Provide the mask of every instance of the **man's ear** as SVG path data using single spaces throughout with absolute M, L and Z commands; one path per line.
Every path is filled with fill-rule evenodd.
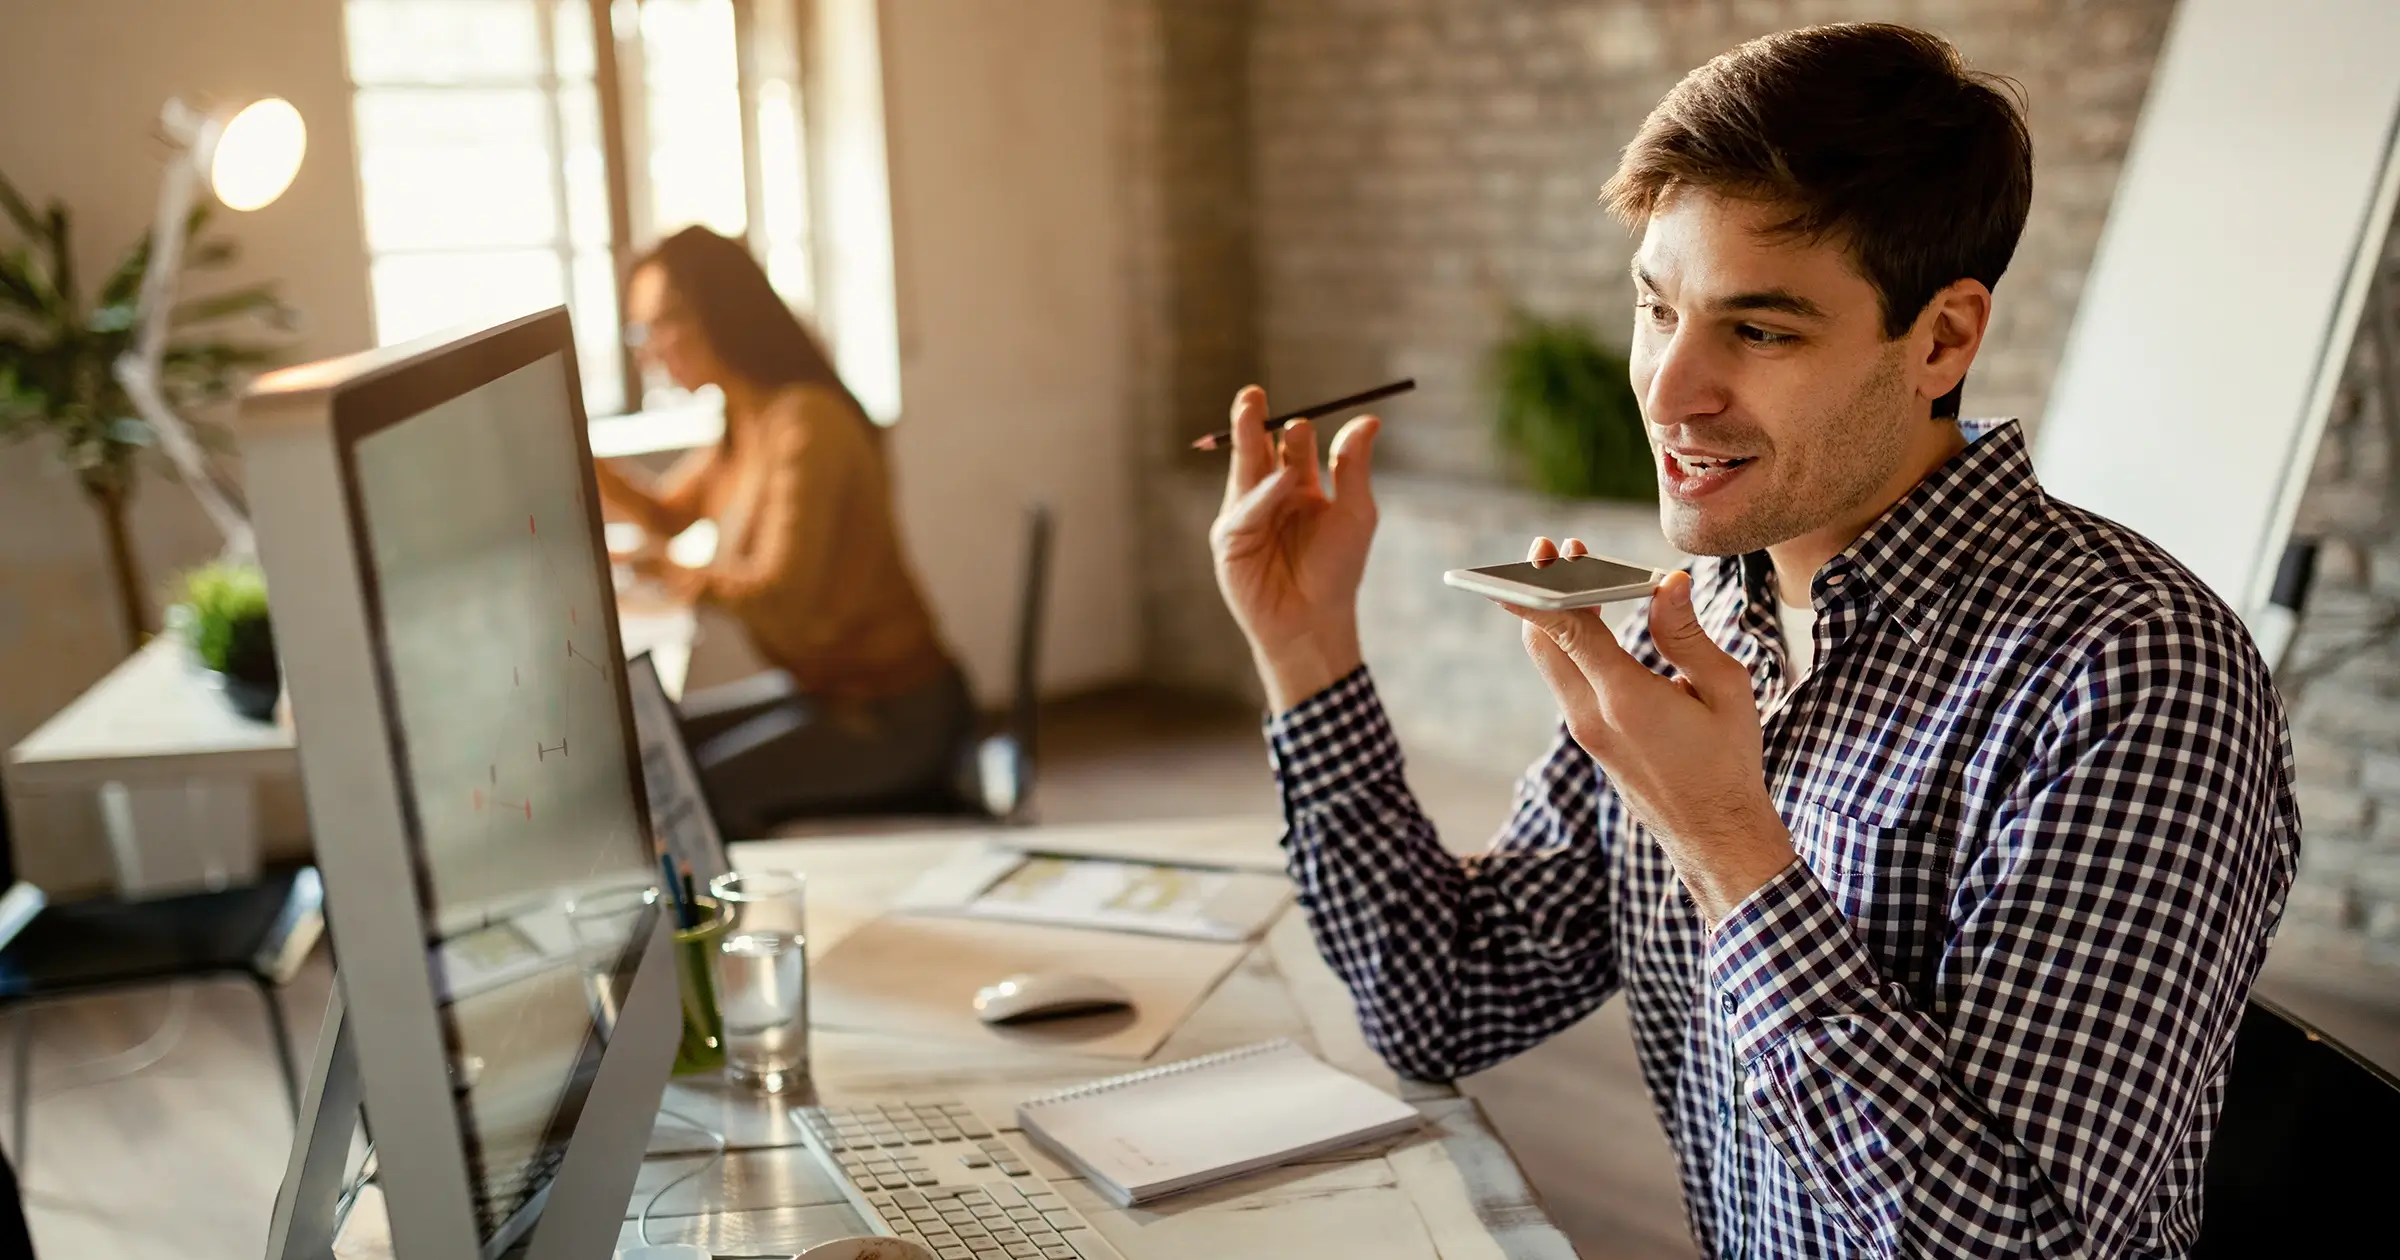
M 1919 316 L 1910 340 L 1921 352 L 1912 365 L 1916 377 L 1914 393 L 1930 401 L 1940 399 L 1960 385 L 1980 348 L 1989 324 L 1992 308 L 1992 292 L 1979 281 L 1961 278 L 1936 293 Z

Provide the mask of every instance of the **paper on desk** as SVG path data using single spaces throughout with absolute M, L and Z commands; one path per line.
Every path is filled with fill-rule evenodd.
M 957 1040 L 999 1046 L 1031 1046 L 1133 1060 L 1148 1058 L 1237 963 L 1248 948 L 1242 944 L 1168 938 L 961 917 L 896 915 L 872 920 L 845 937 L 811 967 L 810 1017 L 817 1026 Z M 976 991 L 1016 973 L 1063 971 L 1099 975 L 1122 986 L 1134 997 L 1134 1009 L 1006 1026 L 985 1025 L 972 1010 Z
M 896 908 L 912 913 L 939 913 L 1234 942 L 1253 939 L 1265 931 L 1291 899 L 1291 882 L 1278 872 L 1147 861 L 1081 853 L 1032 852 L 989 842 L 927 872 L 900 897 Z

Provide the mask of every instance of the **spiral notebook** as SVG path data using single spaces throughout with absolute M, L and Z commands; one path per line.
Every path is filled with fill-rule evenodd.
M 1422 1120 L 1416 1109 L 1321 1061 L 1290 1040 L 1276 1040 L 1099 1081 L 1020 1102 L 1016 1115 L 1022 1131 L 1090 1180 L 1120 1207 L 1413 1128 Z

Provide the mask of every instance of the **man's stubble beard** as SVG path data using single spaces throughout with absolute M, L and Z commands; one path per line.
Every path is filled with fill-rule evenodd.
M 1873 372 L 1852 395 L 1802 427 L 1800 445 L 1780 445 L 1773 454 L 1777 480 L 1762 489 L 1751 489 L 1752 500 L 1735 516 L 1727 517 L 1680 505 L 1661 488 L 1660 515 L 1662 530 L 1673 545 L 1691 555 L 1732 556 L 1750 553 L 1810 533 L 1857 511 L 1889 484 L 1906 457 L 1909 445 L 1907 395 L 1901 388 L 1901 345 L 1889 346 Z

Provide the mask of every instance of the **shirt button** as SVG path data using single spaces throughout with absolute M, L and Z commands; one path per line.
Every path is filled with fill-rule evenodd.
M 1720 1008 L 1723 1013 L 1729 1016 L 1736 1013 L 1738 1005 L 1735 996 L 1729 990 L 1720 994 Z
M 1717 1114 L 1720 1125 L 1729 1125 L 1731 1120 L 1731 1110 L 1729 1102 L 1723 1099 L 1719 1099 L 1717 1105 Z

